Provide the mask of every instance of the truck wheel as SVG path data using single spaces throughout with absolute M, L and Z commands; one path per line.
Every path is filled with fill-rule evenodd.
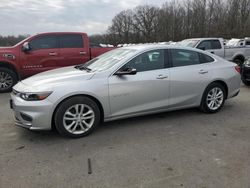
M 100 121 L 100 111 L 98 105 L 91 99 L 87 97 L 81 96 L 77 96 L 66 100 L 66 101 L 62 102 L 58 108 L 55 113 L 55 124 L 56 128 L 61 135 L 74 138 L 77 138 L 85 136 L 89 134 L 99 125 Z
M 13 86 L 17 83 L 17 76 L 15 72 L 10 69 L 2 67 L 0 67 L 0 93 L 6 92 L 10 92 L 11 91 Z
M 244 79 L 242 79 L 242 81 L 246 86 L 250 86 L 250 81 L 248 81 Z

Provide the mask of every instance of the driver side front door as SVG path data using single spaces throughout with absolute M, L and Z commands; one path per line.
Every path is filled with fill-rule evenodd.
M 111 112 L 112 118 L 129 115 L 141 114 L 146 113 L 151 111 L 155 111 L 164 109 L 168 107 L 170 79 L 169 81 L 169 70 L 167 66 L 167 59 L 166 55 L 165 50 L 151 50 L 135 57 L 134 59 L 127 63 L 120 69 L 133 68 L 137 69 L 137 74 L 133 75 L 112 75 L 109 79 L 109 92 Z

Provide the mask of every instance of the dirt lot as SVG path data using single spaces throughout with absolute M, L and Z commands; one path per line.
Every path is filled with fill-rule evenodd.
M 0 94 L 0 187 L 4 188 L 11 187 L 82 187 L 86 188 L 93 187 L 103 187 L 108 188 L 115 187 L 148 188 L 159 187 L 216 188 L 250 188 L 250 88 L 242 86 L 240 95 L 226 102 L 224 109 L 216 114 L 208 115 L 201 113 L 197 109 L 184 110 L 106 123 L 90 136 L 79 139 L 69 139 L 61 137 L 55 132 L 32 132 L 13 125 L 12 113 L 9 107 L 9 94 Z M 88 157 L 91 161 L 92 173 L 88 175 Z

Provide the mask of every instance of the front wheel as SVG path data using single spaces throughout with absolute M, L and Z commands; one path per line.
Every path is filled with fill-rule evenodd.
M 225 89 L 224 86 L 219 83 L 213 83 L 209 85 L 204 92 L 201 103 L 200 107 L 201 111 L 205 112 L 206 113 L 214 113 L 219 111 L 223 106 L 225 101 L 226 95 Z
M 99 125 L 100 121 L 100 111 L 98 105 L 91 99 L 87 97 L 79 96 L 75 97 L 73 97 L 61 103 L 55 113 L 55 125 L 59 133 L 64 136 L 70 137 L 77 138 L 85 136 L 89 134 Z
M 17 75 L 10 69 L 4 67 L 0 67 L 0 93 L 8 92 L 11 91 L 12 87 L 17 83 Z

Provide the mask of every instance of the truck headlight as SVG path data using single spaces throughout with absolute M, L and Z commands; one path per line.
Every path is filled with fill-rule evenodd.
M 24 99 L 22 100 L 31 101 L 37 101 L 46 99 L 52 92 L 41 92 L 37 93 L 21 93 L 19 94 L 20 98 Z

